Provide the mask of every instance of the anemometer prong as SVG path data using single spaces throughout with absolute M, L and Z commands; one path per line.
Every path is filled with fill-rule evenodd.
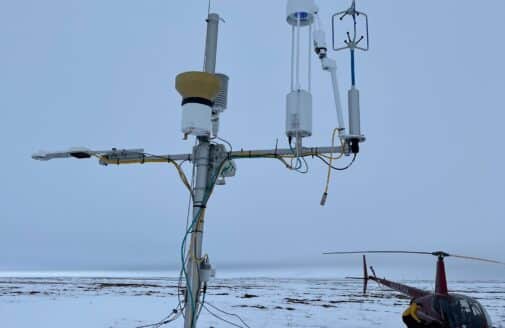
M 346 10 L 339 12 L 335 13 L 332 18 L 333 49 L 336 51 L 339 51 L 347 49 L 358 49 L 364 51 L 369 51 L 369 39 L 368 16 L 366 13 L 356 10 L 356 4 L 354 0 L 351 6 Z M 351 16 L 353 23 L 353 35 L 351 38 L 350 32 L 346 32 L 348 38 L 343 42 L 347 45 L 344 47 L 336 47 L 336 21 L 343 21 L 346 16 Z M 357 19 L 359 16 L 363 16 L 365 20 L 365 35 L 361 35 L 358 40 L 357 27 Z M 366 47 L 359 47 L 358 44 L 366 37 Z

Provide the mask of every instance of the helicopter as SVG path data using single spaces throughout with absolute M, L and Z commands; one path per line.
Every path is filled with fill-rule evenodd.
M 411 305 L 415 303 L 416 309 L 416 318 L 421 322 L 415 322 L 411 325 L 404 321 L 408 327 L 429 327 L 452 328 L 493 328 L 491 319 L 485 308 L 476 300 L 468 296 L 449 292 L 447 281 L 444 259 L 448 257 L 505 265 L 505 263 L 497 261 L 480 258 L 450 254 L 442 251 L 430 252 L 404 251 L 362 251 L 358 252 L 328 252 L 323 254 L 328 255 L 363 254 L 363 277 L 349 277 L 347 278 L 363 280 L 363 293 L 366 294 L 368 281 L 374 281 L 381 285 L 385 286 L 411 298 Z M 408 254 L 431 255 L 437 257 L 436 270 L 435 287 L 435 291 L 427 291 L 382 278 L 376 276 L 374 268 L 370 265 L 371 275 L 368 272 L 366 258 L 366 254 Z

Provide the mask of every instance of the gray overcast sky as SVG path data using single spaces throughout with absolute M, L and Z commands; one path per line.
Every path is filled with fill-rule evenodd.
M 505 54 L 503 40 L 505 2 L 500 0 L 472 1 L 426 1 L 360 0 L 357 5 L 371 16 L 371 52 L 358 55 L 358 83 L 361 93 L 363 130 L 369 138 L 354 168 L 333 176 L 327 207 L 318 206 L 327 169 L 318 161 L 310 159 L 311 174 L 303 176 L 285 170 L 276 160 L 240 160 L 237 176 L 215 191 L 208 210 L 204 248 L 217 264 L 323 263 L 322 251 L 335 249 L 390 248 L 430 250 L 439 249 L 505 260 L 503 143 Z M 142 147 L 153 153 L 178 153 L 190 151 L 193 141 L 180 140 L 180 98 L 173 85 L 177 73 L 202 68 L 207 4 L 202 0 L 167 1 L 23 0 L 0 3 L 0 88 L 2 169 L 0 173 L 0 269 L 147 268 L 178 265 L 179 248 L 186 220 L 187 195 L 172 166 L 99 167 L 95 161 L 55 161 L 44 163 L 33 161 L 29 156 L 38 149 L 59 150 L 75 145 L 99 149 L 114 147 Z M 231 141 L 235 148 L 273 148 L 277 137 L 284 146 L 284 100 L 289 87 L 290 30 L 285 21 L 285 1 L 253 1 L 215 0 L 214 7 L 226 20 L 220 35 L 218 70 L 231 76 L 229 110 L 222 116 L 221 135 Z M 314 136 L 306 143 L 327 146 L 335 120 L 329 79 L 314 58 Z M 331 13 L 348 6 L 349 1 L 318 0 L 329 33 Z M 349 86 L 348 53 L 337 53 L 342 95 Z

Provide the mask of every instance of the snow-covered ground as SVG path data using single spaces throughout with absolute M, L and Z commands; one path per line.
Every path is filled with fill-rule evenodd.
M 133 327 L 156 322 L 168 314 L 177 304 L 177 279 L 161 278 L 149 278 L 141 275 L 125 278 L 116 275 L 106 278 L 80 277 L 76 274 L 63 277 L 59 274 L 37 277 L 40 273 L 21 277 L 0 277 L 0 327 L 24 328 L 43 327 L 60 328 L 119 327 Z M 374 326 L 381 327 L 402 327 L 401 314 L 408 304 L 408 300 L 398 294 L 371 284 L 368 296 L 363 296 L 361 282 L 341 279 L 312 278 L 231 278 L 213 279 L 206 300 L 224 311 L 239 314 L 250 327 L 333 327 L 362 328 Z M 452 291 L 468 294 L 478 299 L 487 308 L 497 327 L 505 327 L 505 282 L 451 282 Z M 224 327 L 228 326 L 203 310 L 200 317 L 199 327 Z M 430 289 L 433 282 L 421 281 L 410 281 L 409 283 L 422 288 Z M 213 310 L 224 318 L 243 326 L 238 319 Z M 167 326 L 182 327 L 181 319 Z

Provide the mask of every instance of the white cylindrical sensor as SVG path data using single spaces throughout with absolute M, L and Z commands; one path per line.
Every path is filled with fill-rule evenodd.
M 193 102 L 188 102 L 182 106 L 182 131 L 185 135 L 204 136 L 210 136 L 212 125 L 211 121 L 212 109 L 207 105 L 199 103 Z
M 348 91 L 348 99 L 349 121 L 349 133 L 351 137 L 361 137 L 360 120 L 360 109 L 359 90 L 353 87 Z
M 300 137 L 307 137 L 312 135 L 312 96 L 308 91 L 302 90 L 296 90 L 291 92 L 287 95 L 286 118 L 286 135 L 293 138 Z
M 205 262 L 200 264 L 199 272 L 200 280 L 203 282 L 209 282 L 211 278 L 215 276 L 215 272 L 210 264 Z

